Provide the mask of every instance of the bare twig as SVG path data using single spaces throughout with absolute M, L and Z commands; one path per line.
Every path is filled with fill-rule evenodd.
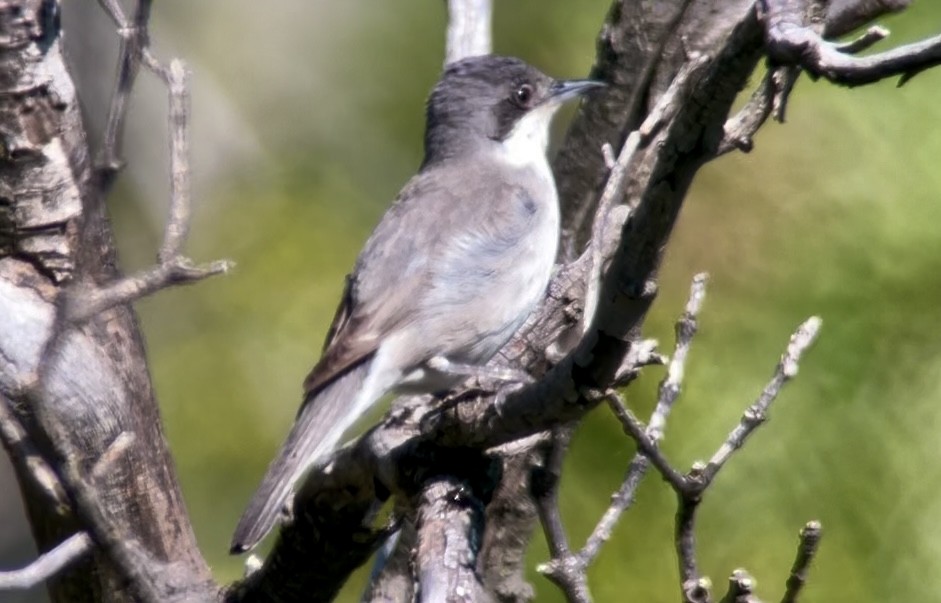
M 659 454 L 657 443 L 662 438 L 667 419 L 678 397 L 688 351 L 697 329 L 698 316 L 704 300 L 708 278 L 704 272 L 694 277 L 684 313 L 677 322 L 675 329 L 677 341 L 667 372 L 660 385 L 658 400 L 642 439 L 649 444 L 649 448 Z M 590 563 L 599 552 L 602 544 L 607 540 L 620 517 L 633 503 L 636 489 L 646 472 L 650 461 L 647 455 L 639 452 L 631 462 L 621 486 L 612 498 L 612 502 L 589 537 L 581 553 L 584 560 Z M 618 398 L 608 396 L 609 404 L 616 404 L 613 409 L 617 415 L 620 408 L 628 411 Z
M 115 24 L 121 40 L 119 54 L 118 72 L 112 94 L 102 151 L 98 161 L 99 169 L 113 174 L 120 170 L 124 161 L 122 156 L 123 134 L 131 91 L 134 85 L 140 66 L 142 53 L 149 43 L 148 24 L 152 0 L 139 0 L 133 22 L 129 22 L 118 0 L 99 0 L 99 3 Z
M 750 433 L 767 419 L 767 412 L 783 385 L 796 375 L 801 355 L 814 340 L 821 324 L 820 318 L 812 317 L 803 323 L 791 337 L 789 344 L 778 365 L 774 375 L 757 400 L 744 414 L 742 419 L 707 465 L 696 463 L 688 474 L 680 481 L 676 480 L 671 468 L 660 459 L 650 458 L 673 486 L 679 498 L 679 508 L 676 516 L 675 539 L 682 588 L 686 602 L 709 601 L 708 592 L 703 599 L 692 598 L 687 586 L 700 579 L 696 558 L 695 535 L 695 523 L 696 511 L 704 493 L 720 470 L 735 451 L 742 446 Z
M 558 502 L 558 489 L 564 457 L 572 434 L 573 424 L 554 431 L 552 437 L 546 446 L 543 466 L 534 472 L 532 480 L 533 495 L 550 552 L 551 558 L 550 562 L 540 565 L 537 569 L 557 585 L 563 592 L 570 603 L 587 603 L 591 601 L 591 595 L 587 584 L 586 565 L 580 556 L 572 554 L 560 513 Z
M 677 346 L 666 376 L 661 384 L 657 408 L 654 412 L 649 425 L 645 427 L 626 407 L 616 393 L 609 392 L 607 396 L 608 403 L 628 434 L 634 439 L 641 454 L 655 467 L 673 488 L 679 499 L 675 525 L 675 538 L 682 594 L 686 603 L 700 603 L 712 600 L 709 590 L 699 573 L 696 552 L 695 526 L 696 512 L 706 490 L 720 469 L 736 450 L 742 446 L 750 433 L 767 418 L 768 409 L 784 385 L 797 374 L 799 358 L 815 338 L 821 323 L 819 318 L 813 317 L 804 322 L 792 336 L 771 380 L 757 400 L 745 413 L 741 422 L 730 434 L 708 464 L 695 463 L 689 474 L 683 475 L 670 464 L 657 446 L 667 414 L 678 396 L 689 345 L 696 331 L 696 317 L 704 297 L 705 275 L 698 275 L 694 281 L 686 311 L 676 326 Z M 736 581 L 741 588 L 735 591 L 741 597 L 731 600 L 752 601 L 749 581 Z M 635 458 L 625 484 L 635 471 L 641 473 L 647 469 L 647 463 Z M 622 513 L 617 495 L 605 516 Z
M 712 457 L 701 473 L 701 479 L 704 486 L 709 484 L 735 451 L 741 447 L 752 432 L 767 420 L 769 408 L 779 394 L 782 387 L 797 374 L 801 355 L 814 341 L 822 323 L 820 317 L 811 317 L 801 325 L 792 336 L 785 352 L 782 356 L 771 379 L 755 402 L 745 411 L 738 426 L 732 430 L 726 440 Z
M 800 66 L 815 77 L 823 77 L 835 83 L 850 86 L 866 84 L 890 77 L 900 76 L 899 85 L 903 84 L 923 70 L 941 64 L 941 35 L 880 53 L 863 57 L 852 57 L 844 51 L 845 46 L 826 41 L 819 32 L 793 20 L 801 15 L 799 5 L 795 6 L 796 0 L 760 0 L 759 5 L 765 25 L 765 33 L 768 55 L 776 64 Z M 874 35 L 870 33 L 860 43 L 865 46 L 871 44 Z M 858 40 L 850 49 L 861 45 Z
M 723 138 L 715 152 L 718 157 L 735 149 L 748 153 L 754 146 L 753 137 L 772 114 L 778 122 L 783 122 L 787 99 L 800 72 L 799 67 L 783 66 L 770 69 L 743 108 L 725 123 Z
M 835 45 L 834 48 L 840 52 L 847 54 L 856 54 L 865 50 L 889 36 L 889 30 L 880 26 L 872 26 L 860 36 L 848 42 Z
M 483 55 L 491 52 L 491 33 L 492 5 L 491 0 L 447 0 L 448 8 L 448 21 L 446 43 L 446 56 L 445 65 L 466 57 Z
M 169 119 L 171 162 L 171 196 L 166 226 L 156 265 L 102 286 L 75 288 L 69 292 L 56 334 L 47 349 L 54 350 L 59 338 L 71 326 L 82 322 L 114 306 L 129 303 L 170 286 L 195 282 L 230 270 L 233 264 L 225 259 L 198 266 L 182 254 L 191 219 L 189 117 L 190 100 L 187 69 L 181 60 L 173 59 L 166 68 L 151 54 L 147 29 L 151 0 L 140 0 L 133 25 L 129 23 L 116 0 L 98 0 L 118 26 L 122 41 L 121 65 L 113 94 L 105 138 L 103 168 L 114 172 L 120 167 L 120 148 L 129 95 L 141 62 L 167 85 L 169 96 Z
M 786 583 L 786 591 L 782 599 L 782 603 L 796 603 L 800 593 L 806 583 L 808 573 L 812 562 L 816 554 L 822 534 L 822 528 L 819 521 L 810 521 L 800 530 L 798 551 L 789 576 Z
M 594 560 L 622 514 L 633 502 L 636 490 L 652 459 L 665 476 L 669 474 L 682 482 L 683 476 L 669 465 L 656 446 L 662 436 L 666 421 L 679 393 L 689 348 L 697 329 L 696 321 L 704 299 L 707 276 L 703 273 L 694 277 L 685 311 L 676 324 L 676 346 L 666 375 L 660 385 L 658 401 L 651 418 L 651 426 L 645 428 L 625 406 L 616 392 L 606 392 L 605 397 L 615 413 L 638 443 L 639 450 L 630 465 L 621 486 L 582 549 L 576 555 L 571 552 L 558 512 L 556 491 L 566 440 L 556 443 L 548 456 L 545 471 L 550 480 L 547 489 L 534 493 L 551 554 L 551 560 L 538 568 L 561 588 L 569 601 L 580 602 L 591 600 L 587 580 L 586 569 Z
M 682 594 L 684 603 L 709 603 L 711 596 L 708 585 L 703 589 L 703 577 L 699 572 L 696 552 L 695 525 L 696 514 L 701 498 L 697 496 L 686 496 L 681 493 L 675 523 L 675 541 Z
M 86 532 L 77 532 L 51 550 L 41 555 L 26 567 L 20 569 L 0 572 L 0 591 L 28 589 L 33 587 L 56 575 L 72 563 L 80 559 L 93 549 L 93 542 Z
M 744 569 L 735 569 L 729 578 L 729 587 L 727 592 L 720 603 L 762 603 L 754 594 L 756 583 L 755 579 Z
M 680 391 L 685 372 L 685 366 L 692 340 L 698 329 L 698 316 L 704 302 L 708 277 L 707 273 L 699 273 L 693 278 L 687 303 L 683 314 L 675 325 L 676 346 L 665 377 L 660 383 L 658 401 L 649 423 L 649 435 L 655 443 L 662 438 L 666 421 Z
M 669 483 L 677 490 L 683 490 L 686 486 L 685 476 L 670 464 L 658 447 L 659 436 L 655 439 L 649 426 L 645 427 L 626 406 L 620 396 L 612 391 L 607 397 L 608 404 L 620 422 L 626 434 L 635 440 L 640 453 L 647 457 Z
M 190 284 L 211 276 L 228 272 L 234 264 L 226 260 L 215 261 L 201 266 L 194 266 L 188 258 L 174 257 L 168 261 L 120 279 L 105 286 L 88 289 L 75 289 L 64 306 L 63 318 L 67 323 L 79 324 L 100 313 L 115 306 L 132 302 L 172 285 Z

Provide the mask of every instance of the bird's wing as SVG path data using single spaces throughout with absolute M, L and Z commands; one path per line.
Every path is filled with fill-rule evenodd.
M 487 163 L 470 170 L 466 166 L 447 164 L 421 172 L 409 181 L 369 238 L 350 277 L 329 333 L 323 355 L 305 381 L 305 392 L 313 393 L 374 354 L 383 338 L 412 321 L 421 319 L 426 299 L 448 306 L 468 297 L 486 297 L 493 280 L 491 268 L 496 269 L 502 265 L 525 231 L 531 227 L 531 211 L 526 209 L 528 197 L 520 187 L 495 179 Z M 424 346 L 415 346 L 413 358 L 400 358 L 403 365 L 421 362 L 428 353 Z M 441 286 L 442 275 L 447 275 L 448 286 Z
M 425 241 L 424 249 L 419 239 L 422 233 L 435 239 L 440 225 L 434 222 L 443 218 L 440 209 L 451 202 L 451 193 L 433 182 L 434 178 L 420 172 L 405 186 L 372 234 L 359 257 L 353 274 L 348 276 L 343 295 L 328 333 L 321 358 L 305 379 L 304 386 L 307 398 L 375 353 L 383 337 L 396 327 L 411 318 L 415 301 L 422 293 L 428 274 L 426 267 L 434 251 L 434 241 Z

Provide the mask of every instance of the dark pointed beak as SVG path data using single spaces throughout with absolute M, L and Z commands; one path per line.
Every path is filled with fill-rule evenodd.
M 551 102 L 562 103 L 577 97 L 582 96 L 593 90 L 606 87 L 606 83 L 594 80 L 556 80 L 550 86 L 549 90 Z

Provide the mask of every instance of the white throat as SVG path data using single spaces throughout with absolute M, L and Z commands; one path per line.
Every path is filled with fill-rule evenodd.
M 519 120 L 507 138 L 503 140 L 500 144 L 506 162 L 516 167 L 523 167 L 548 168 L 547 152 L 549 136 L 549 129 L 552 118 L 558 107 L 555 103 L 545 103 L 528 113 Z

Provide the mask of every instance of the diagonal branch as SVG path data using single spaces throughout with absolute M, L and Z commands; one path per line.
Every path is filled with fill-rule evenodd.
M 41 555 L 26 567 L 16 570 L 0 571 L 0 592 L 5 591 L 29 589 L 51 578 L 92 551 L 93 547 L 92 541 L 85 532 L 79 532 L 71 536 L 51 550 Z
M 99 4 L 111 18 L 121 39 L 120 43 L 118 72 L 113 89 L 104 139 L 104 145 L 98 161 L 100 171 L 108 173 L 103 180 L 113 181 L 113 177 L 123 166 L 123 135 L 131 92 L 140 68 L 142 53 L 149 43 L 148 24 L 152 0 L 139 0 L 133 22 L 128 21 L 118 0 L 99 0 Z
M 811 317 L 800 326 L 791 337 L 789 343 L 776 368 L 773 376 L 756 401 L 745 411 L 739 424 L 732 431 L 701 472 L 698 478 L 704 486 L 708 486 L 735 451 L 742 447 L 753 431 L 768 419 L 768 412 L 784 385 L 797 375 L 801 356 L 816 338 L 822 323 L 820 317 Z

